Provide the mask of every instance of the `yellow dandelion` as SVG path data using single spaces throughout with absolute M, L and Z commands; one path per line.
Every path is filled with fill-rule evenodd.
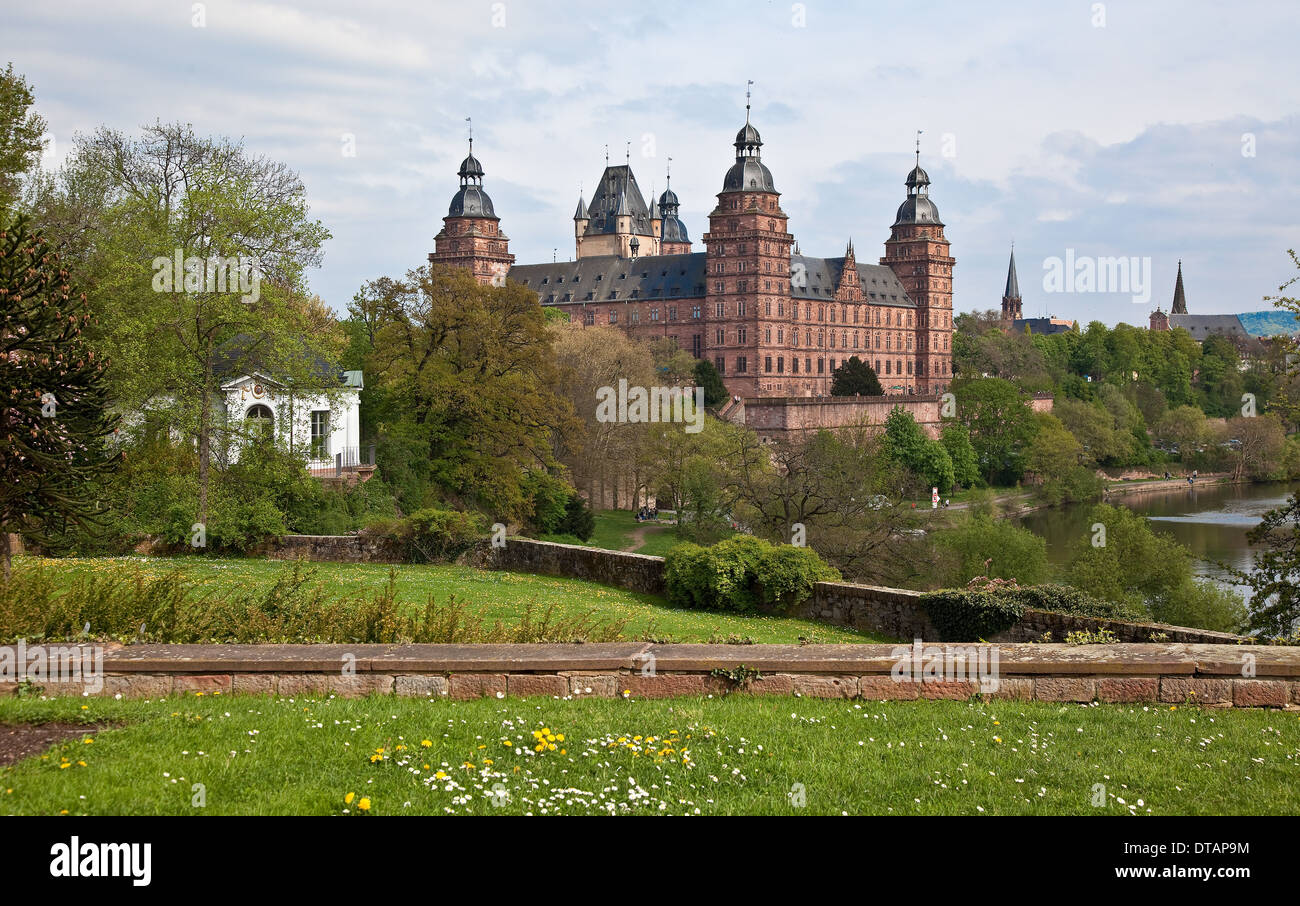
M 364 797 L 359 800 L 357 807 L 363 811 L 368 811 L 371 805 L 371 801 L 368 797 Z

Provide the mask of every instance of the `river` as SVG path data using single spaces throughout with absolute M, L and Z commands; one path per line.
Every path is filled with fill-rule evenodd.
M 1203 484 L 1177 490 L 1134 492 L 1112 498 L 1111 502 L 1125 506 L 1149 519 L 1154 529 L 1169 534 L 1193 553 L 1195 573 L 1225 585 L 1233 585 L 1217 562 L 1244 569 L 1251 565 L 1251 549 L 1246 537 L 1249 530 L 1258 524 L 1266 511 L 1283 505 L 1296 486 L 1280 482 L 1257 484 Z M 1089 505 L 1072 505 L 1031 512 L 1020 518 L 1021 524 L 1046 539 L 1048 559 L 1055 574 L 1059 577 L 1079 540 L 1090 538 Z

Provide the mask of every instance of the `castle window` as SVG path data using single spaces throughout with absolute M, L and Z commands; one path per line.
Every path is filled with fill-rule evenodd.
M 596 279 L 597 283 L 603 280 L 603 274 L 597 274 Z
M 747 303 L 743 300 L 737 301 L 737 317 L 746 317 Z
M 720 376 L 721 375 L 725 374 L 725 358 L 721 356 L 715 357 L 715 366 Z
M 668 320 L 673 321 L 677 320 L 677 310 L 676 306 L 668 306 Z
M 741 356 L 736 358 L 736 369 L 737 373 L 747 373 L 747 357 Z
M 545 285 L 549 283 L 549 278 L 544 276 L 540 284 Z
M 825 369 L 825 360 L 821 358 L 817 358 L 817 374 L 823 374 Z
M 699 304 L 692 306 L 692 313 L 691 315 L 692 319 L 699 319 L 702 314 L 702 308 Z
M 716 302 L 715 311 L 716 317 L 720 318 L 725 317 L 725 302 Z
M 743 327 L 739 327 L 736 332 L 738 344 L 745 344 L 747 341 L 747 329 Z
M 608 314 L 610 324 L 618 324 L 618 314 L 616 310 L 610 310 Z
M 585 297 L 585 301 L 592 301 L 594 298 L 594 292 L 588 291 Z
M 765 356 L 764 363 L 764 369 L 766 373 L 772 373 L 772 356 Z
M 586 310 L 584 313 L 584 323 L 587 325 L 594 325 L 595 314 L 595 310 Z
M 639 323 L 639 310 L 633 309 L 629 315 L 629 319 L 631 323 Z
M 639 298 L 639 289 L 634 289 L 629 293 L 629 298 Z
M 764 341 L 765 343 L 769 344 L 772 342 L 772 338 L 771 327 L 769 326 L 765 328 Z
M 792 373 L 797 374 L 799 373 L 799 361 L 797 357 L 791 357 L 791 369 Z
M 561 283 L 561 284 L 565 282 L 563 276 L 559 276 L 557 279 L 557 283 Z
M 715 331 L 715 341 L 718 346 L 725 345 L 725 331 L 720 328 Z
M 660 311 L 658 307 L 654 307 L 650 309 L 650 320 L 655 322 L 659 321 L 660 317 Z
M 784 356 L 777 356 L 777 374 L 784 373 Z
M 613 300 L 617 299 L 619 291 L 613 290 L 608 294 L 608 299 Z

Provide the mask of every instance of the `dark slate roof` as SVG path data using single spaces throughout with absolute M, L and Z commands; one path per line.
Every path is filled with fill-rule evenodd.
M 224 382 L 256 372 L 275 380 L 283 380 L 282 370 L 276 365 L 273 344 L 269 339 L 241 333 L 234 336 L 219 347 L 213 356 L 213 374 Z M 288 354 L 298 359 L 304 371 L 303 380 L 314 389 L 340 386 L 354 386 L 348 372 L 335 369 L 321 356 L 300 342 L 298 350 Z M 356 372 L 355 381 L 361 381 L 360 372 Z
M 616 301 L 702 297 L 705 293 L 705 252 L 678 255 L 646 256 L 633 259 L 616 256 L 588 256 L 575 261 L 512 266 L 507 279 L 521 283 L 537 293 L 543 304 L 610 301 L 617 292 Z
M 1169 317 L 1170 327 L 1186 329 L 1194 339 L 1203 339 L 1213 334 L 1244 337 L 1248 334 L 1237 315 L 1197 315 L 1170 313 Z
M 675 213 L 669 213 L 663 217 L 661 229 L 663 242 L 674 242 L 689 243 L 690 241 L 686 226 Z
M 491 199 L 479 185 L 468 184 L 462 186 L 454 196 L 450 203 L 448 216 L 453 217 L 465 216 L 498 219 L 495 215 Z
M 831 258 L 821 258 L 803 255 L 792 255 L 792 273 L 791 296 L 798 299 L 816 299 L 828 301 L 833 299 L 844 265 L 845 257 Z M 865 302 L 873 304 L 909 307 L 915 307 L 894 272 L 888 266 L 857 263 L 859 281 Z M 803 282 L 797 279 L 800 266 L 807 278 Z
M 930 180 L 925 170 L 920 167 L 918 163 L 909 174 L 904 184 L 909 187 L 926 186 L 930 185 Z
M 937 208 L 928 196 L 923 194 L 910 194 L 897 211 L 895 225 L 902 224 L 929 224 L 942 225 Z
M 587 211 L 589 219 L 584 235 L 612 234 L 616 232 L 616 216 L 621 212 L 631 217 L 631 233 L 649 237 L 653 235 L 650 212 L 629 165 L 607 166 Z
M 724 178 L 723 192 L 755 191 L 776 192 L 771 171 L 761 161 L 758 156 L 739 156 Z
M 1006 287 L 1004 291 L 1004 298 L 1013 299 L 1021 296 L 1018 284 L 1018 278 L 1015 264 L 1014 251 L 1011 252 Z
M 574 215 L 574 220 L 583 220 L 588 219 L 587 207 L 584 200 L 581 195 Z
M 634 259 L 615 256 L 591 256 L 575 261 L 513 266 L 508 273 L 509 279 L 523 284 L 537 293 L 543 304 L 610 301 L 612 292 L 617 292 L 617 301 L 700 297 L 706 295 L 706 253 L 697 252 L 683 255 L 644 256 Z M 792 257 L 791 297 L 797 299 L 832 301 L 844 264 L 844 257 L 827 259 L 798 255 Z M 865 302 L 873 304 L 915 308 L 893 271 L 885 266 L 858 263 L 857 268 Z M 795 280 L 801 266 L 807 280 Z

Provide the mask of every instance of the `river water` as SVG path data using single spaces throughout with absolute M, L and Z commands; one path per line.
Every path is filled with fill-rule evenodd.
M 1155 530 L 1169 534 L 1193 553 L 1195 573 L 1226 585 L 1232 584 L 1217 562 L 1244 569 L 1251 565 L 1251 549 L 1246 537 L 1249 530 L 1258 524 L 1266 511 L 1283 505 L 1297 485 L 1284 483 L 1243 484 L 1202 484 L 1175 490 L 1130 493 L 1111 500 L 1147 517 Z M 1030 512 L 1019 519 L 1022 525 L 1046 539 L 1049 562 L 1058 578 L 1080 540 L 1091 538 L 1089 514 L 1090 505 L 1072 505 Z

